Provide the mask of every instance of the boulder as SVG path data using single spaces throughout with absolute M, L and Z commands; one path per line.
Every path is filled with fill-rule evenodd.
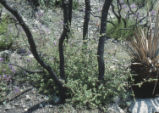
M 115 104 L 111 105 L 108 109 L 108 113 L 125 113 L 124 110 L 121 109 L 118 104 Z
M 140 99 L 136 99 L 135 102 L 132 103 L 129 109 L 129 112 L 132 113 L 158 113 L 159 111 L 159 97 L 155 97 L 157 98 L 150 98 Z

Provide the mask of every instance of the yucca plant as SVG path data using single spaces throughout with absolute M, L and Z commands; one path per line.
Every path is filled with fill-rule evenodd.
M 145 97 L 154 96 L 158 94 L 159 94 L 159 82 L 158 84 L 159 78 L 159 12 L 158 12 L 155 19 L 155 27 L 153 28 L 151 24 L 150 27 L 151 28 L 141 29 L 142 28 L 137 28 L 136 32 L 134 33 L 134 37 L 132 37 L 129 41 L 129 49 L 130 54 L 132 57 L 131 71 L 135 74 L 133 77 L 134 81 L 132 85 L 132 89 L 134 90 L 135 96 L 140 97 Z M 152 21 L 150 18 L 150 23 L 152 23 Z

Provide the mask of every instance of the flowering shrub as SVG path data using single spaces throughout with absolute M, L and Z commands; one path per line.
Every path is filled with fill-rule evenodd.
M 10 85 L 8 85 L 12 82 L 12 78 L 14 74 L 14 72 L 15 72 L 13 67 L 11 65 L 5 64 L 3 63 L 5 62 L 3 58 L 0 57 L 0 101 L 2 101 L 6 96 L 9 90 Z

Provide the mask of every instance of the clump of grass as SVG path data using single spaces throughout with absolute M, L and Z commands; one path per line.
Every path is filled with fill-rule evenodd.
M 137 63 L 139 63 L 147 65 L 149 67 L 153 68 L 155 71 L 158 67 L 159 63 L 159 45 L 158 47 L 159 41 L 159 28 L 158 23 L 159 25 L 159 19 L 157 15 L 156 24 L 154 30 L 152 28 L 148 30 L 149 29 L 137 29 L 135 34 L 133 38 L 130 40 L 131 54 L 133 56 L 133 60 Z
M 135 85 L 134 89 L 137 90 L 136 95 L 138 91 L 139 91 L 143 92 L 140 94 L 144 93 L 144 91 L 151 89 L 149 92 L 151 93 L 145 93 L 149 95 L 154 95 L 157 93 L 159 93 L 157 90 L 159 86 L 158 83 L 159 75 L 158 71 L 159 73 L 159 11 L 158 14 L 156 16 L 155 26 L 153 29 L 151 25 L 150 28 L 151 29 L 145 29 L 137 28 L 136 33 L 135 31 L 134 37 L 129 40 L 130 53 L 132 57 L 132 63 L 131 68 L 134 73 L 135 71 L 136 76 L 134 76 L 135 84 L 139 86 L 138 89 Z M 151 19 L 150 22 L 151 24 Z

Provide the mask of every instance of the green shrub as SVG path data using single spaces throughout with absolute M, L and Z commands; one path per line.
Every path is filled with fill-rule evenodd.
M 9 48 L 11 47 L 13 40 L 13 39 L 12 35 L 8 33 L 8 30 L 9 20 L 7 15 L 3 16 L 0 22 L 0 50 L 10 49 Z
M 119 24 L 117 20 L 118 19 L 114 20 L 113 22 L 115 26 L 114 26 L 110 23 L 107 24 L 107 35 L 112 38 L 119 40 L 122 39 L 126 39 L 131 36 L 132 36 L 134 32 L 133 33 L 134 29 L 135 22 L 131 20 L 127 20 L 126 22 L 127 26 L 125 28 L 124 23 L 122 20 Z
M 113 99 L 117 96 L 123 98 L 127 97 L 126 96 L 126 91 L 125 89 L 127 85 L 127 79 L 129 76 L 129 71 L 124 68 L 125 67 L 119 66 L 121 68 L 113 70 L 109 69 L 109 65 L 108 68 L 106 65 L 106 71 L 104 81 L 98 81 L 97 59 L 96 52 L 97 45 L 96 45 L 95 41 L 89 41 L 88 44 L 87 49 L 86 49 L 83 54 L 82 47 L 82 40 L 72 39 L 74 40 L 69 40 L 68 43 L 65 43 L 65 71 L 67 78 L 67 82 L 65 86 L 70 88 L 71 90 L 66 93 L 70 96 L 67 100 L 68 103 L 70 103 L 76 107 L 80 108 L 84 107 L 91 108 L 102 108 L 111 102 L 113 102 Z M 58 95 L 58 92 L 52 79 L 48 78 L 50 77 L 46 74 L 41 76 L 41 75 L 36 74 L 32 75 L 29 75 L 29 80 L 31 77 L 31 79 L 38 84 L 36 84 L 40 91 L 50 96 L 55 99 Z M 50 64 L 57 74 L 58 76 L 59 74 L 59 63 L 58 48 L 56 44 L 53 49 L 52 46 L 53 42 L 49 41 L 51 45 L 46 48 L 41 49 L 42 53 L 46 55 L 42 58 L 44 58 L 46 62 Z
M 85 106 L 88 108 L 93 108 L 91 109 L 97 108 L 101 108 L 101 109 L 105 107 L 112 102 L 114 102 L 113 100 L 115 97 L 124 98 L 127 96 L 126 93 L 126 91 L 124 87 L 126 86 L 125 81 L 126 81 L 125 77 L 121 78 L 115 77 L 114 73 L 119 74 L 118 76 L 121 76 L 123 72 L 114 72 L 108 71 L 106 72 L 106 76 L 104 80 L 101 84 L 100 82 L 102 81 L 98 81 L 96 76 L 88 76 L 86 75 L 81 77 L 81 79 L 79 76 L 79 79 L 74 79 L 70 78 L 67 83 L 66 86 L 71 88 L 72 93 L 71 91 L 72 98 L 68 99 L 67 102 L 69 102 L 73 105 L 80 108 L 84 106 Z M 120 84 L 121 81 L 123 81 L 123 84 Z
M 72 9 L 73 7 L 73 9 L 77 9 L 78 8 L 80 4 L 79 4 L 78 0 L 74 0 L 73 3 Z
M 68 79 L 66 86 L 71 88 L 71 92 L 72 98 L 68 99 L 67 102 L 69 102 L 73 105 L 77 107 L 80 107 L 87 106 L 87 108 L 101 108 L 105 106 L 111 102 L 113 102 L 113 98 L 117 96 L 121 97 L 125 97 L 127 95 L 124 95 L 126 83 L 128 76 L 129 72 L 125 69 L 121 67 L 120 69 L 111 70 L 107 64 L 105 71 L 105 77 L 103 82 L 97 80 L 98 73 L 97 66 L 97 62 L 96 58 L 97 58 L 95 49 L 96 47 L 95 42 L 90 41 L 89 43 L 88 41 L 88 47 L 86 51 L 85 49 L 86 54 L 85 54 L 78 48 L 81 47 L 77 44 L 80 42 L 75 42 L 67 47 L 66 48 L 67 59 L 66 70 L 68 76 L 67 81 Z M 121 83 L 120 85 L 121 81 L 123 81 L 122 84 Z

